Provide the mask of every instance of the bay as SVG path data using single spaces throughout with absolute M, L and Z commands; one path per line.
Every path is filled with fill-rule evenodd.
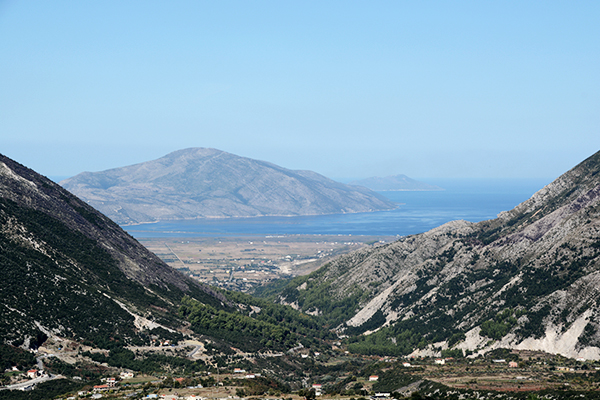
M 299 235 L 303 234 L 320 235 L 346 235 L 401 236 L 424 232 L 453 220 L 464 220 L 475 222 L 495 218 L 499 212 L 509 210 L 530 197 L 550 181 L 538 179 L 498 180 L 432 180 L 426 182 L 442 187 L 444 191 L 412 191 L 378 192 L 399 204 L 397 208 L 393 210 L 362 213 L 309 216 L 202 219 L 178 221 L 169 221 L 122 227 L 135 238 L 165 237 L 231 236 L 242 235 Z

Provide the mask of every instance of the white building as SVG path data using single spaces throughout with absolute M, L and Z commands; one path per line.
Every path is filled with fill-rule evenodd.
M 39 375 L 39 371 L 35 369 L 32 369 L 27 371 L 27 377 L 32 378 L 32 379 L 38 377 Z

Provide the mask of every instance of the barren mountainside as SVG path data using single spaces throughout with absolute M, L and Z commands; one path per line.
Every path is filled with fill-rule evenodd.
M 216 217 L 243 217 L 276 215 L 281 216 L 363 212 L 396 208 L 395 204 L 366 188 L 341 184 L 311 171 L 292 171 L 267 162 L 241 157 L 214 149 L 192 148 L 174 152 L 156 160 L 101 172 L 85 172 L 61 182 L 62 186 L 86 201 L 119 224 L 130 224 L 168 220 Z
M 539 191 L 530 199 L 492 220 L 477 223 L 454 221 L 422 234 L 410 236 L 384 246 L 365 249 L 343 256 L 308 276 L 296 278 L 279 295 L 279 301 L 313 314 L 323 314 L 340 332 L 365 334 L 350 340 L 353 351 L 375 354 L 439 353 L 443 349 L 463 349 L 467 352 L 482 352 L 497 348 L 536 349 L 568 356 L 600 360 L 600 153 L 597 153 Z

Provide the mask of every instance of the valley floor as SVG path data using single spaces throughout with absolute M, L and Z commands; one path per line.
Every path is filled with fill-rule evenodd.
M 520 398 L 520 393 L 534 393 L 556 399 L 583 395 L 600 394 L 600 362 L 579 361 L 541 352 L 503 350 L 484 358 L 433 358 L 403 359 L 359 356 L 347 353 L 343 347 L 334 348 L 324 354 L 312 352 L 308 349 L 299 349 L 295 352 L 263 354 L 240 353 L 228 356 L 216 353 L 204 341 L 186 341 L 176 344 L 129 348 L 141 359 L 153 353 L 169 357 L 158 371 L 150 374 L 123 368 L 118 361 L 109 358 L 108 364 L 94 361 L 94 354 L 108 355 L 110 351 L 90 348 L 71 341 L 54 338 L 47 341 L 39 350 L 37 356 L 44 364 L 44 370 L 52 374 L 62 374 L 66 378 L 53 382 L 60 386 L 60 382 L 79 385 L 78 389 L 71 393 L 71 397 L 138 398 L 215 399 L 251 398 L 298 400 L 311 397 L 309 390 L 314 387 L 323 392 L 317 398 L 338 400 L 369 398 L 385 392 L 396 398 L 408 397 L 417 391 L 440 399 L 462 394 L 462 398 Z M 195 362 L 199 369 L 183 369 L 177 359 Z M 14 375 L 10 384 L 33 382 L 20 375 Z M 8 394 L 4 391 L 0 398 L 19 398 Z M 115 378 L 115 386 L 107 386 L 110 377 Z M 123 376 L 129 371 L 134 376 Z
M 246 291 L 258 285 L 273 281 L 281 278 L 308 274 L 337 256 L 367 246 L 394 241 L 398 238 L 392 236 L 306 235 L 255 235 L 249 236 L 202 237 L 186 238 L 142 238 L 138 239 L 145 247 L 154 253 L 170 266 L 202 282 L 229 290 Z

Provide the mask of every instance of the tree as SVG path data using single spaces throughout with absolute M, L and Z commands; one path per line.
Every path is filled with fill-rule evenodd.
M 305 400 L 315 400 L 316 398 L 316 393 L 314 388 L 309 388 L 311 389 L 302 389 L 298 391 L 298 395 L 300 396 L 304 396 Z

